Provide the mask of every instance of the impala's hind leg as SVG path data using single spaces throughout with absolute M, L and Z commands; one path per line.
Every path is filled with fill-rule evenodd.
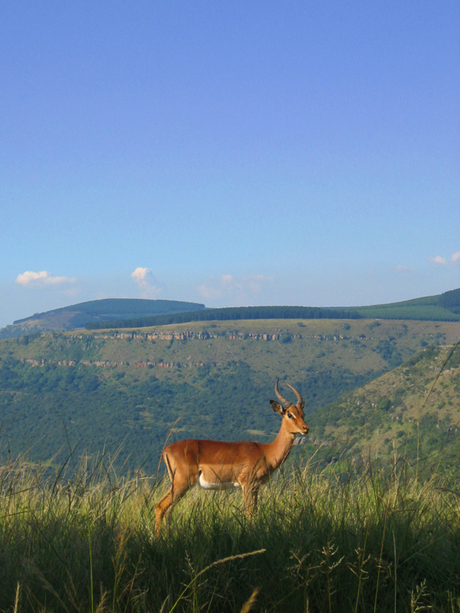
M 157 504 L 155 508 L 155 533 L 158 535 L 160 531 L 162 520 L 165 514 L 172 511 L 172 507 L 185 495 L 192 485 L 188 481 L 185 483 L 178 487 L 174 481 L 173 484 L 166 494 Z
M 158 536 L 161 528 L 161 523 L 164 515 L 171 507 L 174 501 L 174 491 L 172 486 L 168 491 L 166 495 L 158 502 L 155 508 L 155 532 Z
M 172 484 L 171 487 L 166 494 L 157 504 L 155 508 L 155 533 L 158 535 L 161 529 L 161 523 L 164 515 L 172 510 L 172 506 L 178 502 L 196 482 L 196 479 L 190 478 L 190 475 L 184 475 L 184 477 L 179 477 L 178 473 L 171 467 L 168 456 L 165 454 L 163 458 L 167 467 L 169 476 Z

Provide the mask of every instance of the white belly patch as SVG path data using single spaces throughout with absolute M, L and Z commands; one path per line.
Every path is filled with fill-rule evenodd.
M 237 488 L 241 485 L 237 482 L 225 482 L 221 481 L 211 482 L 205 480 L 202 474 L 200 474 L 199 479 L 199 484 L 202 489 L 209 490 L 224 490 L 228 489 Z

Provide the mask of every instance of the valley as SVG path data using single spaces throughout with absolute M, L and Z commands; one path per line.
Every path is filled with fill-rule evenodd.
M 356 417 L 353 413 L 348 424 L 333 415 L 343 410 L 344 394 L 361 392 L 362 386 L 369 385 L 427 348 L 454 345 L 460 338 L 460 324 L 453 322 L 358 320 L 268 320 L 200 322 L 137 329 L 57 332 L 32 335 L 0 341 L 0 404 L 2 453 L 25 454 L 29 460 L 58 463 L 67 457 L 105 453 L 111 457 L 116 454 L 118 470 L 156 470 L 162 447 L 174 438 L 195 437 L 234 440 L 256 438 L 262 442 L 270 441 L 278 429 L 278 417 L 271 411 L 268 401 L 273 395 L 276 378 L 288 380 L 300 390 L 306 402 L 306 413 L 311 432 L 307 443 L 295 449 L 294 457 L 315 453 L 321 444 L 346 436 Z M 327 460 L 330 456 L 329 446 L 320 452 Z

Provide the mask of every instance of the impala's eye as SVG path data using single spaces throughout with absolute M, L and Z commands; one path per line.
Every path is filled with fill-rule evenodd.
M 287 415 L 289 419 L 293 419 L 294 417 L 292 413 L 288 413 Z

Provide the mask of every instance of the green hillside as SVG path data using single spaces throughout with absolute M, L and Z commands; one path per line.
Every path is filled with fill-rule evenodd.
M 354 308 L 353 310 L 360 315 L 367 318 L 398 319 L 442 321 L 460 321 L 460 289 L 456 289 L 439 295 L 421 298 L 395 303 Z
M 386 458 L 399 454 L 411 458 L 414 464 L 417 460 L 430 469 L 436 468 L 436 472 L 449 471 L 458 472 L 458 459 L 460 455 L 460 348 L 458 344 L 440 347 L 432 346 L 426 348 L 394 370 L 381 376 L 325 407 L 313 415 L 310 424 L 317 440 L 311 444 L 316 448 L 324 446 L 322 456 L 333 462 L 333 454 L 346 448 L 345 456 L 362 459 L 368 455 Z
M 58 331 L 82 328 L 89 323 L 102 323 L 114 320 L 125 320 L 142 317 L 154 316 L 191 311 L 198 312 L 205 308 L 204 304 L 167 300 L 127 299 L 104 299 L 80 303 L 42 313 L 38 313 L 26 318 L 17 320 L 11 325 L 0 330 L 0 339 L 18 337 L 27 334 L 49 331 Z
M 182 324 L 135 330 L 47 333 L 0 341 L 0 433 L 2 450 L 11 454 L 26 453 L 30 460 L 47 460 L 57 454 L 56 463 L 76 447 L 75 456 L 100 452 L 104 448 L 113 453 L 121 446 L 119 464 L 131 469 L 143 467 L 150 472 L 156 471 L 161 450 L 166 440 L 188 436 L 231 440 L 255 438 L 263 442 L 271 440 L 279 428 L 279 418 L 272 412 L 269 403 L 277 376 L 287 380 L 300 389 L 306 401 L 312 440 L 320 436 L 320 426 L 314 423 L 327 405 L 399 365 L 427 346 L 453 344 L 460 338 L 460 327 L 453 323 L 357 320 L 265 320 Z

